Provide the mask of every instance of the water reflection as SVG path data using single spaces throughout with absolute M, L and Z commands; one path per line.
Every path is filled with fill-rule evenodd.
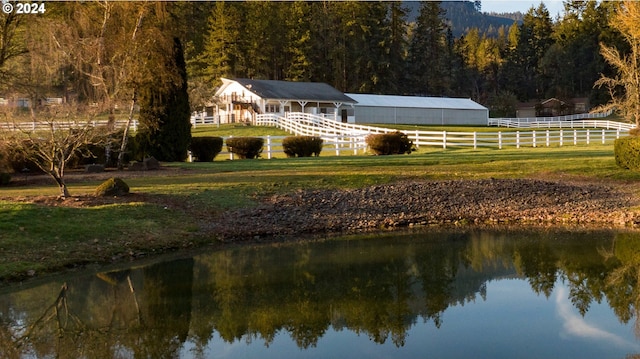
M 527 302 L 515 296 L 510 282 L 525 282 L 537 296 L 552 304 L 567 336 L 610 343 L 632 354 L 638 347 L 635 337 L 630 340 L 586 320 L 586 313 L 599 311 L 599 303 L 608 303 L 621 323 L 635 321 L 640 300 L 640 238 L 637 233 L 591 232 L 500 232 L 467 230 L 387 235 L 320 242 L 239 247 L 159 264 L 104 273 L 86 278 L 50 283 L 0 296 L 0 351 L 6 358 L 43 357 L 72 358 L 153 358 L 212 357 L 212 347 L 221 343 L 259 343 L 267 347 L 276 345 L 283 335 L 308 353 L 324 345 L 320 342 L 341 334 L 362 336 L 379 346 L 408 349 L 407 340 L 410 335 L 443 335 L 458 325 L 457 313 L 464 310 L 466 326 L 449 335 L 460 338 L 466 330 L 480 324 L 469 308 L 473 305 L 499 301 L 501 314 L 492 312 L 487 324 L 496 329 L 495 339 L 510 333 L 497 333 L 515 319 L 509 306 Z M 486 298 L 503 288 L 504 298 Z M 523 318 L 530 321 L 532 334 L 536 318 Z M 473 357 L 473 351 L 459 356 Z M 536 317 L 535 309 L 528 317 Z

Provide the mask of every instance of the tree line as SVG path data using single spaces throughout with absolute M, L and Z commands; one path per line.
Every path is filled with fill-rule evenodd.
M 484 33 L 473 27 L 464 36 L 454 37 L 446 13 L 438 2 L 420 2 L 416 21 L 409 22 L 408 8 L 401 2 L 299 2 L 291 3 L 217 2 L 208 18 L 202 50 L 192 68 L 192 80 L 216 84 L 220 77 L 243 77 L 281 80 L 326 82 L 345 92 L 414 95 L 469 97 L 489 107 L 493 116 L 514 116 L 516 101 L 532 101 L 555 97 L 563 99 L 587 97 L 593 105 L 603 104 L 611 98 L 606 90 L 593 87 L 601 74 L 612 76 L 615 72 L 600 54 L 600 44 L 629 50 L 619 32 L 609 24 L 616 5 L 612 2 L 578 1 L 565 2 L 565 16 L 554 21 L 543 3 L 525 13 L 521 23 L 513 22 L 513 26 L 499 28 L 496 35 Z
M 588 97 L 595 106 L 611 99 L 607 90 L 593 86 L 601 74 L 612 77 L 616 72 L 599 53 L 601 43 L 625 53 L 630 49 L 618 30 L 609 25 L 617 2 L 566 1 L 564 17 L 553 20 L 543 3 L 524 14 L 523 21 L 487 34 L 473 27 L 464 36 L 454 37 L 446 13 L 437 1 L 420 2 L 415 20 L 409 21 L 409 9 L 405 3 L 392 1 L 370 2 L 183 2 L 173 3 L 96 1 L 75 3 L 47 3 L 47 12 L 41 15 L 2 14 L 2 48 L 0 52 L 0 80 L 5 87 L 3 92 L 18 91 L 28 94 L 34 101 L 51 96 L 75 97 L 80 102 L 100 104 L 106 112 L 138 99 L 142 88 L 166 88 L 181 81 L 178 68 L 162 58 L 174 50 L 174 39 L 179 40 L 185 58 L 190 103 L 194 109 L 209 100 L 221 77 L 234 77 L 297 81 L 325 82 L 344 92 L 467 97 L 488 106 L 494 116 L 514 116 L 515 102 L 556 98 Z M 476 12 L 482 6 L 477 1 L 471 4 Z

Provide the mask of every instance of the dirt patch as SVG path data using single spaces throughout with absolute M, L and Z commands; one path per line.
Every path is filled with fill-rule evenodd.
M 351 190 L 300 191 L 295 193 L 274 196 L 264 201 L 260 206 L 226 213 L 210 225 L 210 230 L 225 240 L 230 240 L 310 233 L 349 232 L 377 229 L 409 227 L 425 225 L 460 224 L 493 225 L 497 224 L 572 225 L 594 225 L 608 227 L 636 227 L 640 222 L 640 216 L 632 209 L 640 203 L 633 194 L 615 188 L 598 184 L 571 183 L 526 179 L 487 179 L 483 180 L 440 181 L 411 181 Z

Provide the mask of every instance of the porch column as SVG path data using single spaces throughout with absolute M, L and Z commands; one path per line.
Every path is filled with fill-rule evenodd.
M 338 115 L 339 109 L 342 105 L 344 103 L 338 102 L 333 102 L 334 105 L 336 109 L 335 108 L 334 115 L 334 119 L 337 123 L 338 121 Z
M 299 101 L 297 102 L 301 105 L 302 111 L 302 113 L 305 113 L 305 107 L 308 102 L 306 101 Z
M 280 114 L 283 115 L 284 115 L 286 106 L 289 102 L 290 101 L 283 100 L 279 100 L 280 108 Z

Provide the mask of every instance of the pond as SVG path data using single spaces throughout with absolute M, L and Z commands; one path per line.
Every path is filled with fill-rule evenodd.
M 236 246 L 199 255 L 121 269 L 57 278 L 42 282 L 7 288 L 0 292 L 0 353 L 5 358 L 446 358 L 631 358 L 640 353 L 637 312 L 640 301 L 640 233 L 578 230 L 502 231 L 472 229 L 432 230 L 335 238 L 318 241 Z

